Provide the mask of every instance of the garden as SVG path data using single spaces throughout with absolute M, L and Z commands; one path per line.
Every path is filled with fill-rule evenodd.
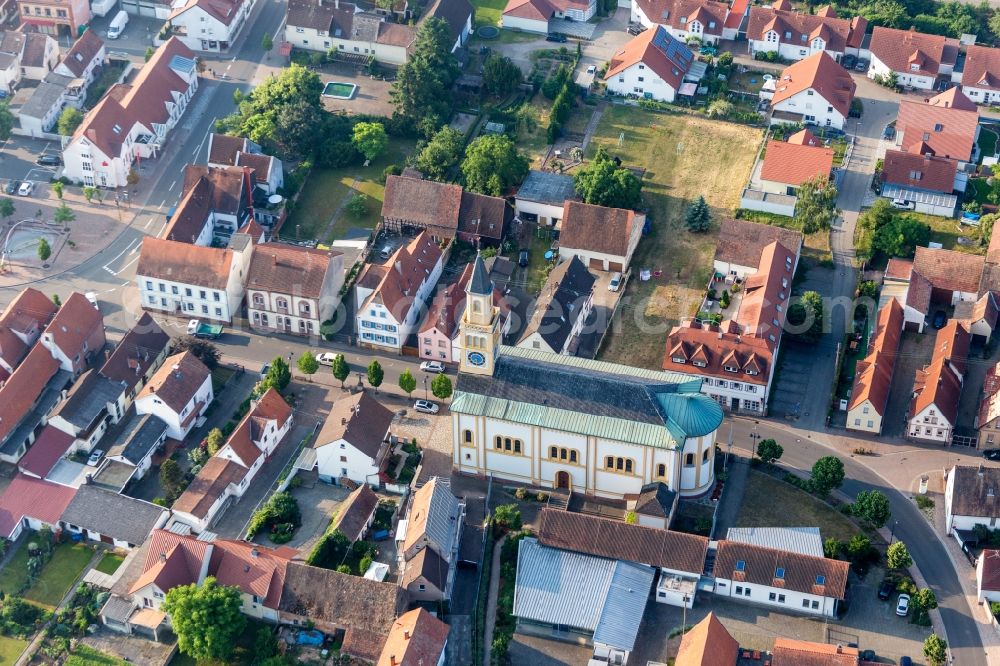
M 379 551 L 378 546 L 374 543 L 362 540 L 352 543 L 340 530 L 330 530 L 325 533 L 310 552 L 306 560 L 308 565 L 334 570 L 345 574 L 361 576 L 365 573 L 377 556 Z
M 18 542 L 10 559 L 0 572 L 0 591 L 6 596 L 20 596 L 27 600 L 48 608 L 56 607 L 94 556 L 94 549 L 80 543 L 57 542 L 51 530 L 44 528 L 40 531 L 32 533 Z
M 389 457 L 387 468 L 389 475 L 398 485 L 409 485 L 412 481 L 422 458 L 422 454 L 415 440 L 400 445 L 400 453 L 393 452 Z
M 289 493 L 284 491 L 273 494 L 264 505 L 253 513 L 247 529 L 247 537 L 252 540 L 258 535 L 266 531 L 268 539 L 274 544 L 284 544 L 289 542 L 292 538 L 296 529 L 301 526 L 302 522 L 301 512 L 296 499 Z

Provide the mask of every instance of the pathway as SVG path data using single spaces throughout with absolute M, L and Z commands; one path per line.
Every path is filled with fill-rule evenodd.
M 711 538 L 717 539 L 723 538 L 730 527 L 736 526 L 742 504 L 742 500 L 745 490 L 750 467 L 747 459 L 741 456 L 730 454 L 726 471 L 727 475 L 719 509 L 717 514 L 715 528 Z
M 601 101 L 595 109 L 585 129 L 584 136 L 581 146 L 582 151 L 586 153 L 587 148 L 597 129 L 600 120 L 607 106 L 607 101 Z
M 501 563 L 502 546 L 506 539 L 506 534 L 495 543 L 492 559 L 486 614 L 484 625 L 483 648 L 483 666 L 491 666 L 491 649 L 496 619 Z
M 321 233 L 316 236 L 320 242 L 329 243 L 336 239 L 329 238 L 336 223 L 340 217 L 348 203 L 355 194 L 343 199 L 337 208 L 333 213 L 329 221 Z M 359 178 L 355 177 L 349 186 L 349 190 L 361 194 L 355 189 L 359 182 Z

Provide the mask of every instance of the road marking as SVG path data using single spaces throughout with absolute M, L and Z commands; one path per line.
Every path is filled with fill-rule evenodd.
M 140 239 L 135 239 L 129 243 L 129 245 L 107 263 L 102 268 L 113 275 L 117 275 L 117 272 L 116 272 L 110 268 L 111 264 L 116 261 L 128 252 L 138 243 L 140 243 Z
M 130 261 L 122 266 L 118 271 L 113 274 L 117 276 L 130 266 L 138 261 L 139 257 L 136 257 Z
M 194 154 L 195 159 L 196 161 L 210 133 L 206 133 L 202 140 L 199 144 Z M 210 124 L 214 127 L 215 118 L 214 117 Z
M 168 189 L 168 191 L 172 191 L 176 185 L 177 183 L 176 179 L 175 181 L 172 182 Z
M 144 229 L 148 229 L 153 220 L 152 216 L 143 227 Z

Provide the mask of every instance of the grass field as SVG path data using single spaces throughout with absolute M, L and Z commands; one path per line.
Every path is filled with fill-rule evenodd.
M 978 246 L 977 233 L 977 228 L 973 226 L 963 225 L 956 219 L 946 218 L 918 213 L 910 212 L 906 214 L 917 218 L 931 227 L 930 241 L 941 243 L 945 249 L 951 249 L 976 254 L 984 254 L 986 248 Z M 960 238 L 966 238 L 970 242 L 959 242 Z
M 993 157 L 996 153 L 998 136 L 996 132 L 981 127 L 977 143 L 980 149 L 980 159 L 983 157 Z
M 506 0 L 473 0 L 473 4 L 476 21 L 476 26 L 485 25 L 499 27 L 502 14 L 506 4 Z M 511 31 L 501 31 L 505 33 Z
M 803 491 L 762 472 L 750 470 L 740 513 L 736 524 L 741 527 L 786 527 L 819 526 L 823 539 L 832 538 L 847 541 L 860 530 L 839 512 Z
M 79 645 L 70 653 L 65 662 L 65 666 L 127 666 L 127 662 L 112 656 L 106 654 L 85 645 Z
M 82 544 L 56 544 L 51 560 L 44 567 L 35 583 L 23 593 L 23 598 L 53 609 L 66 593 L 89 562 L 93 554 L 92 550 Z M 27 544 L 30 540 L 30 536 L 20 542 L 17 551 L 0 572 L 0 591 L 8 595 L 16 595 L 27 578 L 27 569 L 28 553 Z
M 383 170 L 392 163 L 402 166 L 406 157 L 415 147 L 415 141 L 390 138 L 389 145 L 384 154 L 375 159 L 368 167 L 354 166 L 338 169 L 314 169 L 308 178 L 289 218 L 282 227 L 281 235 L 286 238 L 314 239 L 326 243 L 341 238 L 348 229 L 354 227 L 372 229 L 378 224 L 385 186 L 380 182 Z M 368 198 L 366 213 L 360 217 L 354 216 L 342 207 L 357 193 L 365 194 Z M 334 216 L 337 220 L 329 232 L 324 232 Z
M 28 642 L 20 639 L 4 636 L 0 636 L 0 666 L 7 666 L 15 663 L 17 659 L 23 652 L 27 646 Z
M 738 203 L 739 194 L 748 177 L 763 133 L 759 129 L 682 114 L 661 114 L 613 104 L 605 111 L 588 152 L 590 157 L 600 145 L 631 167 L 645 168 L 643 193 L 652 218 L 653 232 L 643 237 L 631 263 L 633 270 L 661 271 L 660 277 L 646 282 L 630 280 L 622 305 L 599 355 L 600 359 L 651 368 L 661 368 L 666 334 L 680 319 L 695 314 L 711 274 L 716 233 L 692 234 L 684 228 L 684 215 L 692 199 L 703 194 L 712 209 L 713 221 L 732 214 Z
M 112 553 L 106 553 L 95 567 L 99 571 L 109 575 L 114 574 L 122 563 L 124 559 L 122 556 Z

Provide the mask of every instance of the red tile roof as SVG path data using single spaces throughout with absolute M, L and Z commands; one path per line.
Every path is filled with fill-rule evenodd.
M 338 512 L 332 523 L 332 529 L 336 529 L 343 533 L 352 543 L 357 541 L 362 537 L 370 519 L 379 505 L 379 498 L 366 483 L 362 483 L 358 488 L 351 492 L 338 509 Z
M 711 0 L 637 0 L 637 5 L 649 20 L 677 30 L 688 31 L 693 22 L 698 21 L 702 26 L 702 34 L 721 36 L 730 11 L 727 3 Z M 742 10 L 735 8 L 733 10 L 741 11 L 745 10 L 745 4 Z M 687 19 L 681 23 L 681 18 Z
M 606 81 L 638 63 L 642 63 L 675 90 L 679 89 L 685 75 L 693 61 L 693 54 L 661 26 L 657 25 L 635 36 L 611 57 L 609 69 L 604 77 Z
M 954 189 L 955 176 L 957 171 L 957 161 L 942 157 L 936 157 L 932 154 L 924 155 L 893 150 L 888 150 L 885 154 L 882 175 L 882 182 L 922 190 L 945 193 L 951 193 Z
M 931 35 L 917 32 L 913 29 L 905 30 L 877 26 L 873 29 L 870 44 L 871 54 L 893 71 L 903 73 L 937 77 L 941 64 L 955 64 L 958 53 L 958 40 L 937 35 Z M 911 65 L 916 65 L 918 69 L 912 69 Z
M 32 338 L 32 331 L 37 337 L 58 310 L 51 299 L 36 289 L 29 287 L 22 290 L 7 307 L 0 316 L 0 358 L 12 368 L 16 368 L 29 351 L 28 345 L 18 336 Z
M 951 108 L 968 111 L 978 111 L 977 105 L 963 93 L 960 87 L 956 86 L 936 95 L 928 100 L 928 104 L 945 108 Z
M 40 478 L 44 479 L 59 460 L 68 450 L 74 441 L 74 437 L 50 425 L 46 425 L 28 451 L 18 462 L 18 467 L 23 471 Z
M 587 10 L 588 5 L 587 0 L 509 0 L 502 15 L 515 17 L 539 20 L 549 20 L 555 12 L 565 13 L 569 9 Z
M 270 388 L 257 402 L 234 430 L 226 442 L 244 465 L 249 468 L 264 453 L 257 444 L 261 439 L 261 429 L 269 422 L 275 422 L 278 429 L 282 429 L 292 414 L 292 409 L 274 388 Z
M 595 205 L 567 200 L 564 205 L 560 238 L 560 246 L 570 249 L 576 249 L 623 257 L 627 255 L 632 234 L 636 223 L 634 211 Z
M 909 280 L 913 269 L 913 261 L 899 258 L 890 258 L 883 276 L 888 279 Z
M 25 359 L 0 389 L 0 443 L 6 439 L 32 407 L 47 384 L 59 369 L 59 363 L 42 344 L 35 344 Z
M 848 410 L 853 410 L 867 400 L 879 416 L 884 416 L 902 332 L 904 316 L 902 305 L 893 297 L 887 304 L 878 311 L 875 331 L 869 345 L 867 357 L 857 363 L 854 383 Z
M 844 646 L 840 644 L 826 643 L 819 643 L 776 637 L 772 656 L 772 666 L 857 666 L 859 662 L 859 652 L 858 648 Z
M 314 440 L 313 448 L 320 448 L 342 439 L 372 459 L 376 457 L 384 442 L 394 416 L 393 412 L 384 406 L 366 391 L 339 399 L 332 407 L 325 422 Z
M 730 263 L 746 267 L 759 265 L 764 248 L 773 242 L 778 242 L 790 251 L 798 253 L 802 246 L 803 238 L 801 232 L 772 225 L 726 218 L 721 221 L 714 260 L 719 262 Z
M 419 608 L 403 614 L 393 623 L 376 666 L 431 666 L 438 663 L 442 659 L 449 632 L 449 625 L 436 618 L 425 609 Z
M 668 336 L 663 363 L 664 370 L 728 379 L 738 377 L 740 382 L 751 384 L 766 385 L 773 359 L 771 348 L 763 339 L 705 328 L 696 322 L 687 322 L 673 328 Z M 747 374 L 747 371 L 754 371 L 755 375 Z M 727 372 L 726 367 L 736 368 Z M 695 361 L 704 365 L 694 365 Z M 683 359 L 683 363 L 674 359 Z
M 917 416 L 927 408 L 933 405 L 949 424 L 954 426 L 956 422 L 959 402 L 961 394 L 961 381 L 945 358 L 939 358 L 932 361 L 930 365 L 916 371 L 913 388 L 914 396 L 911 402 L 909 415 L 911 419 Z
M 798 186 L 805 182 L 818 177 L 829 177 L 833 165 L 834 151 L 828 148 L 770 140 L 767 144 L 766 152 L 759 177 L 763 180 L 794 186 Z
M 781 74 L 776 84 L 775 92 L 771 101 L 772 107 L 805 90 L 812 89 L 830 105 L 846 118 L 848 116 L 856 88 L 856 84 L 850 74 L 831 57 L 825 50 L 788 66 Z
M 226 249 L 193 245 L 189 242 L 184 242 L 147 237 L 143 240 L 136 272 L 138 277 L 149 277 L 218 290 L 225 290 L 229 280 L 233 257 L 233 251 Z
M 826 41 L 826 51 L 843 52 L 848 45 L 858 47 L 867 29 L 867 20 L 859 17 L 849 20 L 835 17 L 813 15 L 790 11 L 791 7 L 790 2 L 786 8 L 776 3 L 771 7 L 751 6 L 747 28 L 747 39 L 755 41 L 765 41 L 765 34 L 773 29 L 777 34 L 780 42 L 799 45 L 811 42 L 815 37 L 820 36 Z M 786 32 L 792 32 L 790 39 L 785 37 Z
M 734 0 L 726 19 L 725 24 L 725 28 L 738 29 L 747 10 L 751 0 Z
M 83 356 L 87 353 L 98 353 L 102 351 L 105 341 L 103 318 L 99 310 L 92 305 L 82 293 L 74 292 L 63 304 L 45 330 L 45 335 L 51 335 L 53 343 L 72 361 L 77 355 Z
M 390 175 L 387 179 L 381 215 L 385 220 L 400 220 L 424 226 L 435 231 L 435 235 L 453 237 L 458 226 L 463 188 L 459 185 L 449 184 L 409 177 Z
M 167 358 L 164 363 L 150 379 L 136 398 L 139 399 L 153 394 L 178 415 L 209 377 L 211 372 L 193 353 L 186 351 Z
M 464 268 L 457 281 L 440 290 L 434 298 L 419 332 L 424 333 L 436 329 L 449 338 L 453 337 L 461 315 L 464 311 L 466 296 L 465 290 L 473 271 L 474 263 L 468 263 Z
M 947 359 L 956 370 L 964 375 L 971 341 L 971 336 L 967 323 L 956 319 L 950 319 L 944 327 L 937 332 L 934 345 L 932 359 L 942 358 Z
M 341 255 L 340 251 L 309 248 L 279 243 L 264 243 L 256 246 L 247 274 L 246 286 L 247 290 L 258 290 L 274 293 L 285 294 L 314 299 L 321 299 L 328 274 L 332 269 L 333 258 Z
M 30 517 L 51 525 L 55 526 L 75 494 L 76 489 L 17 473 L 0 497 L 0 535 L 8 539 L 24 517 Z
M 243 4 L 242 0 L 189 0 L 187 3 L 172 10 L 168 18 L 172 19 L 196 7 L 200 8 L 207 14 L 227 26 L 231 25 L 234 20 L 242 13 L 241 9 Z
M 794 269 L 797 259 L 796 253 L 775 241 L 764 248 L 757 271 L 744 282 L 744 295 L 735 319 L 736 323 L 740 325 L 742 334 L 767 339 L 772 349 L 777 346 L 787 313 L 788 299 L 790 295 Z
M 1000 49 L 976 45 L 969 45 L 966 50 L 966 58 L 960 85 L 996 91 L 1000 89 Z
M 187 513 L 199 519 L 204 519 L 213 505 L 226 491 L 230 484 L 236 484 L 245 477 L 248 470 L 237 462 L 217 456 L 213 456 L 207 462 L 172 506 L 173 511 Z
M 1000 591 L 1000 550 L 994 549 L 984 549 L 980 556 L 982 559 L 982 579 L 980 587 L 980 591 Z
M 93 29 L 87 28 L 67 52 L 61 63 L 77 77 L 83 76 L 86 68 L 98 54 L 105 44 Z
M 978 110 L 964 108 L 961 104 L 953 106 L 904 100 L 900 103 L 897 119 L 897 132 L 902 135 L 901 141 L 903 150 L 908 152 L 922 142 L 927 144 L 935 156 L 967 161 L 971 158 L 974 147 L 979 118 Z
M 784 578 L 780 586 L 793 591 L 844 600 L 848 581 L 849 562 L 819 557 L 727 540 L 719 541 L 714 572 L 717 578 L 737 579 L 737 575 L 741 575 L 740 579 L 748 583 L 776 587 L 775 572 L 779 567 L 784 569 Z M 745 565 L 737 572 L 737 564 L 741 560 Z M 819 584 L 817 576 L 823 576 L 823 582 Z
M 983 256 L 970 254 L 951 250 L 921 247 L 917 246 L 913 262 L 913 269 L 924 277 L 937 289 L 970 293 L 977 293 L 985 262 Z
M 422 231 L 407 245 L 400 247 L 384 265 L 367 264 L 357 283 L 364 285 L 374 284 L 373 290 L 359 310 L 373 303 L 381 303 L 400 323 L 404 320 L 410 308 L 416 306 L 413 297 L 417 290 L 433 271 L 441 257 L 442 250 L 427 231 Z
M 682 639 L 675 662 L 675 666 L 732 666 L 737 663 L 739 655 L 739 644 L 718 619 L 714 612 L 710 612 L 706 617 L 687 632 Z

